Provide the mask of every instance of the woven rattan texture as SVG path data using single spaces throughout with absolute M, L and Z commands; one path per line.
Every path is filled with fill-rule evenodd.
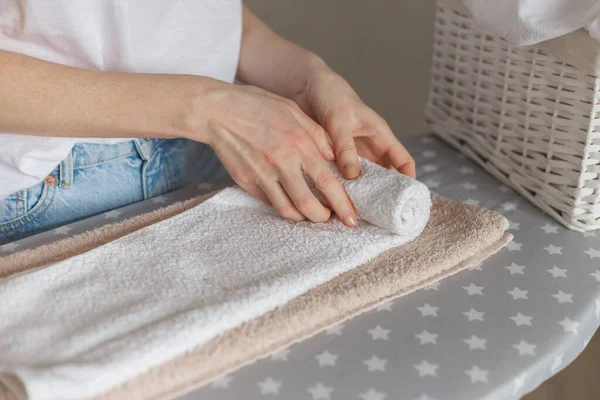
M 510 186 L 567 227 L 580 231 L 600 229 L 600 80 L 534 47 L 518 48 L 512 47 L 504 40 L 479 31 L 473 20 L 454 11 L 438 5 L 435 25 L 434 50 L 429 103 L 426 110 L 426 122 L 436 134 L 474 160 L 500 180 Z

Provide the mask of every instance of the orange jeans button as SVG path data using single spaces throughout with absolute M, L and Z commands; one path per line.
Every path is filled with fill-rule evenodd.
M 45 179 L 44 181 L 46 185 L 51 186 L 55 184 L 56 182 L 56 180 L 54 176 L 52 175 L 48 175 Z

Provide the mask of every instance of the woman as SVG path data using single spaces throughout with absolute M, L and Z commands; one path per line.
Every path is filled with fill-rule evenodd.
M 328 199 L 332 209 L 350 228 L 356 224 L 356 213 L 341 184 L 330 171 L 328 161 L 335 161 L 344 177 L 352 180 L 360 175 L 359 155 L 414 177 L 414 162 L 382 118 L 363 103 L 345 80 L 331 70 L 318 56 L 279 37 L 237 0 L 86 0 L 0 0 L 0 227 L 1 244 L 182 187 L 187 184 L 213 180 L 227 173 L 250 194 L 272 205 L 284 218 L 325 222 L 332 213 L 312 195 L 302 175 L 308 175 Z M 231 84 L 235 77 L 248 85 Z

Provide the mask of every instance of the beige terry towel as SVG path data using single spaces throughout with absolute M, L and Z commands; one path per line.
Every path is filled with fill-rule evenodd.
M 231 330 L 183 355 L 150 370 L 146 373 L 98 397 L 100 399 L 156 399 L 171 398 L 204 384 L 222 375 L 314 334 L 330 326 L 371 308 L 384 301 L 406 294 L 482 261 L 497 251 L 510 241 L 512 236 L 505 232 L 508 225 L 505 218 L 491 211 L 454 202 L 434 196 L 430 221 L 421 236 L 409 244 L 386 252 L 367 264 L 346 273 L 296 298 L 287 304 Z M 203 201 L 206 197 L 173 205 L 169 207 L 32 250 L 14 254 L 0 260 L 0 276 L 4 276 L 76 255 L 185 210 Z M 0 399 L 13 399 L 7 388 L 0 388 Z

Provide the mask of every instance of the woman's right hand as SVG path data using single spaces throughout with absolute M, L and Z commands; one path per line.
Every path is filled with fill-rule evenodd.
M 215 152 L 236 183 L 254 196 L 273 206 L 282 217 L 297 221 L 308 219 L 314 222 L 326 222 L 330 217 L 331 211 L 322 205 L 311 191 L 304 178 L 303 173 L 309 177 L 325 197 L 333 210 L 346 225 L 351 227 L 356 224 L 357 218 L 353 205 L 343 187 L 331 170 L 328 161 L 334 161 L 334 156 L 330 141 L 323 128 L 309 117 L 292 101 L 256 87 L 234 85 L 217 81 L 205 95 L 202 109 L 195 111 L 208 117 L 195 129 L 203 129 L 202 135 Z

